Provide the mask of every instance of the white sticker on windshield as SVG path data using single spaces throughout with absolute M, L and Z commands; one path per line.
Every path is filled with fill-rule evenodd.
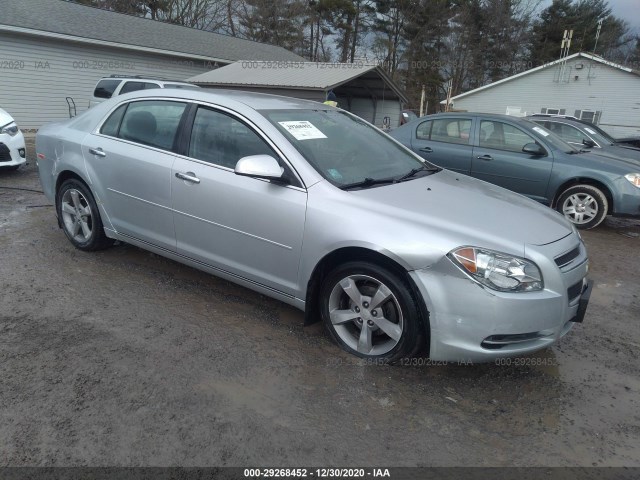
M 534 130 L 545 137 L 549 135 L 549 132 L 548 132 L 543 129 L 539 127 L 533 127 L 533 131 Z
M 586 127 L 584 128 L 588 133 L 593 134 L 594 134 L 595 136 L 596 132 L 589 128 Z
M 309 121 L 286 121 L 282 122 L 277 122 L 281 125 L 298 140 L 320 139 L 327 138 L 324 134 Z

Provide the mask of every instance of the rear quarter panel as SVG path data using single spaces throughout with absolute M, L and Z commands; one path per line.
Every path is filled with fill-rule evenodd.
M 38 167 L 40 179 L 46 197 L 51 201 L 55 201 L 56 187 L 59 175 L 63 172 L 68 171 L 75 173 L 87 183 L 89 183 L 81 148 L 81 142 L 86 133 L 69 127 L 63 124 L 53 124 L 43 127 L 36 136 L 36 151 L 38 155 Z

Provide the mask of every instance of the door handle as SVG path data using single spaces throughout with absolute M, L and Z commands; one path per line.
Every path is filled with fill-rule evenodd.
M 488 161 L 494 160 L 492 159 L 494 158 L 490 155 L 487 154 L 483 155 L 477 156 L 477 159 Z
M 419 149 L 421 152 L 430 153 L 434 152 L 433 151 L 431 147 L 424 147 Z
M 106 153 L 99 147 L 95 148 L 89 148 L 89 150 L 88 150 L 90 154 L 100 157 L 106 157 Z
M 200 184 L 200 179 L 196 177 L 194 173 L 193 172 L 189 172 L 185 173 L 178 172 L 174 174 L 176 178 L 192 183 L 196 184 Z

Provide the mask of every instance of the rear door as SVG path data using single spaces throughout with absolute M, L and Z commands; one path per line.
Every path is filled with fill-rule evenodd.
M 511 123 L 493 119 L 479 117 L 476 133 L 478 139 L 477 144 L 473 149 L 472 176 L 503 187 L 547 204 L 546 192 L 553 165 L 552 153 L 545 147 L 546 153 L 542 156 L 535 156 L 522 152 L 524 145 L 531 143 L 542 144 L 523 129 Z
M 236 175 L 233 171 L 238 160 L 244 156 L 266 154 L 278 159 L 285 171 L 289 168 L 271 144 L 252 126 L 230 112 L 205 106 L 199 106 L 192 121 L 186 155 L 177 157 L 171 177 L 172 195 L 178 252 L 184 255 L 241 277 L 292 295 L 297 292 L 297 276 L 305 221 L 307 194 L 302 185 L 282 185 L 260 179 Z
M 445 168 L 469 175 L 471 168 L 471 161 L 473 152 L 472 139 L 472 118 L 462 116 L 448 117 L 426 120 L 418 124 L 412 133 L 411 146 L 415 152 L 430 162 Z
M 87 135 L 83 142 L 82 150 L 97 202 L 114 229 L 118 232 L 175 252 L 175 236 L 171 206 L 171 175 L 175 156 L 173 152 L 179 125 L 186 109 L 186 103 L 166 100 L 144 100 L 130 102 L 117 108 L 101 126 L 98 132 Z

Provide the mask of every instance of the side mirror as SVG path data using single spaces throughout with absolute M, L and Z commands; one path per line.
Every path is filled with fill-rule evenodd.
M 596 144 L 593 140 L 589 139 L 583 139 L 583 141 L 582 142 L 585 147 L 589 148 L 593 148 L 597 145 Z
M 522 152 L 532 155 L 537 156 L 542 156 L 546 154 L 546 152 L 542 146 L 536 143 L 532 142 L 532 143 L 525 144 L 522 149 Z
M 237 163 L 234 171 L 237 175 L 274 180 L 283 180 L 284 169 L 279 164 L 277 160 L 271 156 L 267 155 L 253 155 L 241 158 Z

